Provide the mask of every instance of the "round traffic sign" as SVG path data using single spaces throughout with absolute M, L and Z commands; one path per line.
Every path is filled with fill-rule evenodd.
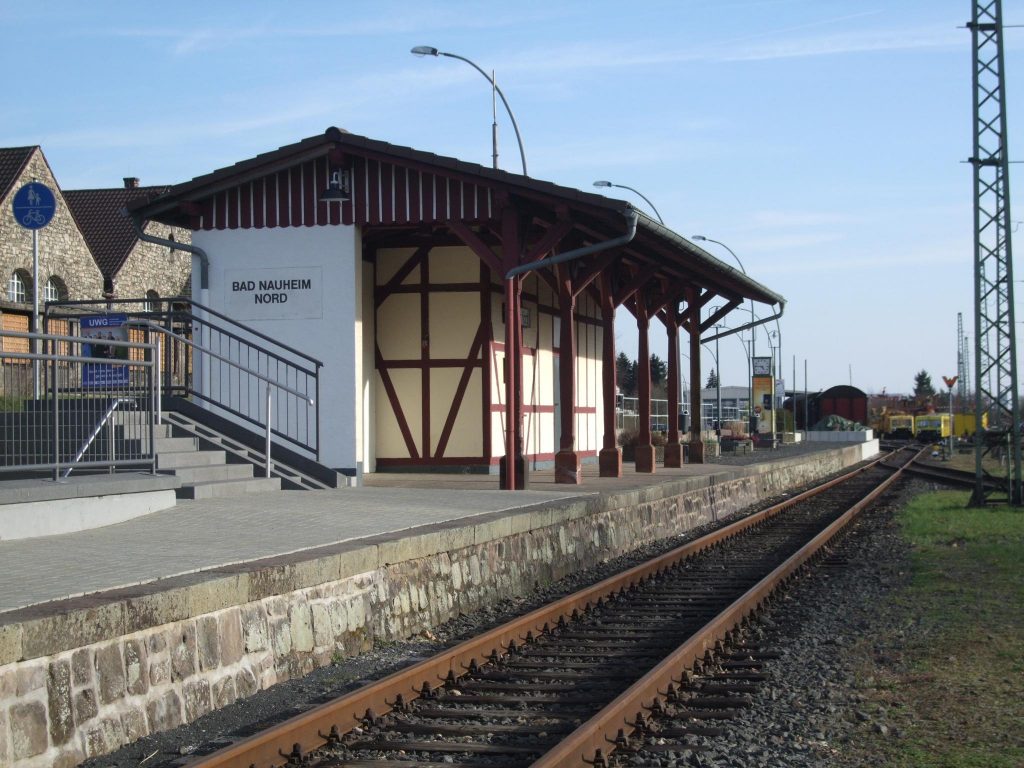
M 22 227 L 29 229 L 40 229 L 46 226 L 52 219 L 56 209 L 56 200 L 52 191 L 41 182 L 31 182 L 21 187 L 14 196 L 12 206 L 15 219 Z

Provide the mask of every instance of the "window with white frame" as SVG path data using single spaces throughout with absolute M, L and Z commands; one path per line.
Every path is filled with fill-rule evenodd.
M 20 303 L 27 303 L 29 299 L 28 282 L 26 275 L 21 270 L 16 270 L 10 276 L 7 289 L 7 297 L 8 301 Z
M 54 302 L 66 299 L 67 295 L 66 287 L 58 277 L 52 276 L 47 281 L 44 287 L 43 294 L 43 298 L 44 302 Z

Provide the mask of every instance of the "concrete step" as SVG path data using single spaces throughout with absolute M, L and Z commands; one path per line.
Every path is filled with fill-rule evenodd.
M 198 442 L 195 438 L 187 437 L 160 437 L 155 440 L 155 453 L 189 452 L 194 452 L 198 450 Z
M 157 469 L 170 469 L 182 467 L 190 467 L 220 465 L 226 464 L 226 452 L 222 450 L 201 450 L 169 452 L 157 451 Z
M 177 489 L 176 494 L 178 499 L 195 499 L 233 497 L 270 491 L 280 490 L 280 478 L 259 478 L 227 480 L 186 486 Z
M 190 466 L 177 467 L 159 470 L 164 474 L 172 474 L 180 478 L 184 484 L 196 484 L 229 480 L 241 480 L 253 478 L 253 466 L 245 464 L 220 464 L 222 465 Z

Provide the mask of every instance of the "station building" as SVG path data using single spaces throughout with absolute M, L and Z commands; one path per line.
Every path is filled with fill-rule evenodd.
M 636 318 L 640 366 L 640 410 L 650 409 L 649 336 L 655 323 L 669 339 L 670 412 L 679 412 L 679 334 L 689 342 L 691 401 L 700 401 L 700 335 L 747 299 L 782 309 L 784 299 L 621 201 L 333 129 L 182 183 L 128 207 L 137 219 L 189 230 L 194 254 L 192 295 L 201 303 L 318 359 L 322 365 L 319 385 L 319 461 L 350 475 L 387 470 L 501 471 L 504 487 L 521 487 L 528 468 L 554 464 L 558 481 L 578 484 L 582 461 L 600 461 L 602 475 L 622 473 L 615 424 L 615 312 L 622 306 Z M 691 461 L 702 461 L 699 423 L 683 438 L 671 424 L 665 464 L 678 467 L 687 444 Z M 649 429 L 642 427 L 636 469 L 655 472 Z

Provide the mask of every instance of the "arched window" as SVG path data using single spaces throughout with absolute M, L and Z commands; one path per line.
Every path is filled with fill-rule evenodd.
M 11 275 L 9 279 L 7 291 L 7 299 L 12 302 L 25 303 L 29 302 L 29 290 L 30 280 L 27 274 L 21 270 L 16 270 Z
M 65 285 L 59 277 L 51 276 L 47 281 L 44 287 L 43 294 L 43 298 L 44 302 L 51 302 L 62 301 L 67 298 L 67 290 Z
M 146 299 L 143 305 L 143 311 L 148 312 L 159 311 L 159 303 L 160 295 L 154 290 L 148 290 L 146 293 Z

